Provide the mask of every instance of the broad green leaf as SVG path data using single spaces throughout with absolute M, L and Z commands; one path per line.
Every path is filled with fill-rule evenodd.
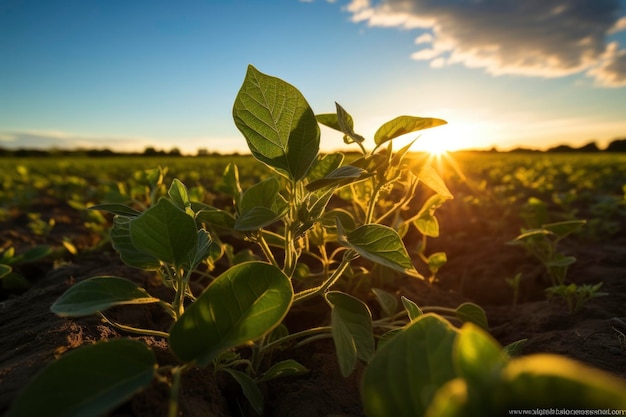
M 314 163 L 311 168 L 306 178 L 311 182 L 324 177 L 331 172 L 340 167 L 344 159 L 344 155 L 340 153 L 332 153 L 328 154 L 318 155 L 318 159 Z
M 276 363 L 259 379 L 259 383 L 265 382 L 276 378 L 288 376 L 302 375 L 308 373 L 308 369 L 298 362 L 292 359 L 289 359 Z
M 211 251 L 211 247 L 213 243 L 208 232 L 202 229 L 197 231 L 197 243 L 195 249 L 188 253 L 188 260 L 183 265 L 186 269 L 191 270 L 195 269 L 198 265 L 210 255 Z
M 126 401 L 138 391 L 150 385 L 154 377 L 157 365 L 154 353 L 144 343 L 128 339 L 117 339 L 83 346 L 66 354 L 43 369 L 20 394 L 9 411 L 6 417 L 28 417 L 35 416 L 58 417 L 87 417 L 104 415 Z
M 222 179 L 222 183 L 218 185 L 218 189 L 223 192 L 233 197 L 235 201 L 239 201 L 240 196 L 242 193 L 237 165 L 233 163 L 229 163 L 225 169 L 223 175 Z
M 353 249 L 360 255 L 369 260 L 406 274 L 415 275 L 419 275 L 415 269 L 403 243 L 396 231 L 387 226 L 376 224 L 368 224 L 356 228 L 343 237 L 340 231 L 340 242 L 344 245 Z M 337 224 L 339 229 L 340 223 Z
M 342 375 L 346 378 L 354 369 L 357 358 L 367 362 L 374 356 L 375 346 L 371 314 L 368 307 L 360 300 L 347 294 L 336 291 L 326 293 L 326 298 L 332 306 L 331 319 L 332 334 Z
M 242 215 L 256 207 L 262 207 L 272 209 L 276 204 L 276 199 L 278 195 L 280 184 L 276 177 L 270 177 L 262 181 L 253 185 L 244 192 L 239 203 L 238 210 Z
M 233 116 L 236 125 L 246 139 L 249 148 L 255 158 L 292 180 L 299 180 L 305 177 L 319 150 L 320 130 L 314 114 L 306 100 L 296 88 L 282 80 L 262 73 L 250 65 L 243 83 L 234 103 Z
M 270 225 L 280 220 L 286 213 L 286 209 L 278 213 L 276 213 L 270 209 L 265 207 L 255 207 L 238 217 L 235 222 L 234 230 L 239 231 L 254 231 Z
M 170 333 L 170 347 L 177 357 L 186 362 L 196 361 L 200 366 L 205 366 L 221 352 L 266 335 L 281 322 L 290 307 L 293 296 L 293 292 L 290 281 L 281 270 L 270 264 L 259 262 L 248 262 L 233 266 L 213 281 L 173 326 Z
M 189 214 L 193 215 L 193 211 L 191 211 L 191 203 L 188 192 L 187 187 L 179 180 L 175 178 L 172 183 L 168 191 L 168 194 L 177 207 Z
M 189 254 L 195 247 L 197 243 L 197 229 L 194 219 L 167 199 L 162 198 L 140 216 L 130 221 L 129 227 L 132 243 L 137 249 L 166 263 L 182 266 L 189 258 Z
M 437 315 L 425 314 L 411 323 L 380 348 L 365 370 L 361 388 L 361 396 L 365 412 L 368 417 L 422 416 L 439 388 L 457 376 L 452 360 L 453 344 L 458 332 L 451 324 Z
M 20 274 L 11 271 L 3 275 L 0 274 L 0 288 L 7 291 L 22 291 L 30 288 L 31 284 L 25 277 Z M 0 268 L 8 266 L 6 265 L 0 264 Z
M 503 351 L 509 356 L 511 357 L 520 355 L 522 351 L 524 346 L 528 340 L 529 339 L 521 339 L 507 345 L 503 347 Z
M 488 330 L 488 321 L 487 316 L 485 312 L 481 307 L 476 304 L 470 302 L 466 302 L 457 307 L 456 311 L 456 315 L 458 319 L 464 322 L 472 323 L 477 325 L 485 330 Z
M 419 309 L 418 305 L 411 300 L 403 296 L 402 295 L 401 300 L 403 305 L 407 313 L 410 320 L 413 321 L 424 314 L 420 308 Z
M 89 210 L 93 210 L 104 211 L 117 215 L 127 217 L 135 217 L 140 216 L 141 212 L 129 206 L 122 204 L 102 204 L 89 207 Z
M 626 409 L 626 382 L 610 374 L 588 366 L 565 357 L 549 354 L 537 354 L 513 359 L 503 371 L 503 378 L 493 395 L 500 407 L 490 415 L 513 408 L 557 408 L 578 409 Z
M 417 167 L 417 171 L 412 170 L 419 179 L 423 183 L 436 193 L 446 199 L 453 199 L 453 196 L 445 184 L 443 180 L 434 168 L 430 165 L 412 165 L 412 167 Z
M 260 415 L 263 414 L 264 397 L 256 382 L 246 373 L 230 368 L 223 368 L 223 370 L 232 376 L 241 388 L 244 395 L 256 413 Z
M 143 289 L 128 279 L 112 276 L 102 276 L 87 279 L 72 286 L 60 297 L 55 301 L 51 307 L 52 312 L 62 317 L 75 317 L 91 315 L 117 305 L 134 304 L 143 304 L 159 302 L 160 300 L 151 296 Z
M 501 372 L 506 365 L 509 357 L 503 351 L 500 345 L 484 330 L 471 323 L 466 323 L 463 326 L 455 342 L 454 349 L 454 361 L 460 376 L 467 380 L 468 384 L 474 389 L 483 388 L 489 390 L 493 384 L 497 385 Z
M 384 312 L 386 317 L 391 317 L 397 312 L 398 308 L 398 301 L 394 295 L 381 289 L 376 288 L 372 288 L 372 292 L 373 292 L 378 302 L 382 308 Z
M 157 270 L 160 266 L 160 262 L 157 258 L 138 249 L 132 241 L 130 234 L 130 223 L 131 219 L 127 217 L 115 216 L 113 221 L 113 225 L 110 232 L 113 248 L 120 253 L 120 257 L 126 264 L 140 269 L 151 270 Z
M 421 130 L 446 124 L 447 122 L 443 120 L 435 118 L 425 118 L 410 116 L 400 116 L 388 122 L 387 122 L 380 127 L 375 134 L 374 140 L 377 146 L 402 135 Z

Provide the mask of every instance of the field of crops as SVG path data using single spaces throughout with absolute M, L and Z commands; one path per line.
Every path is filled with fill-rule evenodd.
M 49 416 L 368 416 L 427 416 L 508 415 L 518 409 L 626 409 L 626 154 L 539 154 L 459 153 L 437 157 L 409 152 L 410 145 L 394 149 L 394 138 L 446 123 L 442 119 L 401 116 L 383 124 L 369 141 L 355 132 L 353 118 L 337 103 L 337 113 L 315 115 L 297 89 L 250 66 L 233 108 L 234 120 L 253 156 L 59 158 L 3 159 L 0 192 L 0 286 L 2 329 L 0 344 L 0 410 L 6 417 Z M 319 153 L 320 123 L 343 133 L 351 153 Z
M 423 308 L 437 306 L 453 308 L 466 301 L 475 302 L 487 311 L 490 331 L 502 345 L 528 338 L 522 353 L 547 352 L 563 354 L 626 377 L 625 303 L 626 299 L 626 207 L 624 195 L 626 180 L 626 155 L 586 154 L 522 154 L 458 153 L 433 162 L 455 198 L 447 200 L 434 212 L 439 226 L 439 236 L 425 239 L 414 228 L 404 235 L 405 246 L 425 280 L 407 277 L 385 268 L 361 275 L 356 267 L 337 288 L 366 300 L 375 316 L 381 308 L 370 289 L 379 288 L 408 297 Z M 125 334 L 92 318 L 61 319 L 50 312 L 50 305 L 72 284 L 94 276 L 123 276 L 139 283 L 157 297 L 168 294 L 152 273 L 133 269 L 123 263 L 109 241 L 112 214 L 86 209 L 97 204 L 131 202 L 139 209 L 164 194 L 175 177 L 187 185 L 190 199 L 226 210 L 233 210 L 232 198 L 226 190 L 223 174 L 229 163 L 237 164 L 243 190 L 272 174 L 248 155 L 196 158 L 48 158 L 3 160 L 0 223 L 1 261 L 13 270 L 2 279 L 2 334 L 0 354 L 1 408 L 5 410 L 18 392 L 44 365 L 66 351 L 81 345 Z M 359 414 L 358 373 L 342 378 L 329 340 L 321 339 L 288 353 L 310 370 L 308 374 L 265 383 L 265 402 L 272 415 L 289 415 L 289 410 L 311 407 L 327 412 Z M 577 260 L 568 267 L 565 283 L 580 286 L 602 284 L 600 297 L 583 300 L 582 306 L 569 308 L 567 296 L 546 296 L 546 289 L 552 285 L 550 271 L 526 246 L 509 244 L 524 230 L 540 228 L 544 224 L 585 219 L 586 223 L 559 243 L 557 251 Z M 197 370 L 183 381 L 188 401 L 204 401 L 201 410 L 211 410 L 217 415 L 236 406 L 239 388 L 224 377 L 212 378 Z M 161 393 L 165 388 L 156 383 L 121 407 L 114 415 L 144 415 L 166 405 Z M 168 319 L 154 308 L 115 308 L 110 317 L 133 325 L 164 327 Z M 317 302 L 287 318 L 291 331 L 311 325 L 328 325 L 329 316 Z M 220 238 L 235 257 L 264 259 L 261 250 L 250 240 L 232 238 L 225 233 Z M 223 271 L 227 264 L 222 258 L 191 280 L 199 293 L 208 280 Z M 447 262 L 433 275 L 421 258 L 434 253 L 446 253 Z M 415 200 L 421 204 L 433 194 L 429 188 L 417 188 Z M 329 204 L 349 210 L 351 203 L 336 196 Z M 157 187 L 150 186 L 158 172 L 154 167 L 163 167 L 163 178 Z M 381 204 L 392 204 L 394 198 L 381 198 Z M 153 337 L 150 342 L 158 348 L 160 343 Z

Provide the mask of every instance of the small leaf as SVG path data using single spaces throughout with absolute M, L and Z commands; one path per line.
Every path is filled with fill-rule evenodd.
M 403 296 L 402 295 L 401 300 L 405 309 L 406 310 L 410 320 L 413 321 L 424 314 L 417 304 L 407 298 Z
M 466 302 L 457 307 L 456 311 L 456 315 L 458 319 L 464 322 L 468 322 L 473 323 L 477 325 L 485 330 L 488 330 L 488 321 L 487 316 L 485 312 L 481 307 L 476 304 L 470 302 Z
M 380 145 L 388 141 L 405 134 L 421 130 L 446 124 L 447 122 L 443 120 L 434 118 L 425 118 L 410 116 L 400 116 L 388 122 L 387 122 L 380 127 L 375 134 L 374 138 L 376 145 Z
M 39 260 L 48 256 L 53 252 L 51 247 L 47 245 L 40 245 L 32 248 L 25 252 L 22 256 L 21 263 L 25 263 L 34 262 Z
M 511 343 L 503 347 L 503 351 L 511 357 L 520 355 L 522 351 L 524 346 L 528 340 L 529 339 L 521 339 L 519 340 Z
M 259 379 L 259 383 L 268 381 L 276 378 L 290 376 L 301 375 L 305 374 L 309 372 L 307 368 L 302 365 L 298 362 L 292 359 L 289 359 L 276 363 Z
M 229 368 L 223 368 L 223 370 L 232 376 L 241 388 L 244 395 L 256 413 L 260 415 L 263 414 L 264 397 L 261 391 L 257 384 L 250 376 L 243 372 Z
M 215 227 L 222 228 L 233 231 L 236 219 L 229 212 L 206 205 L 194 202 L 191 206 L 196 213 L 196 220 L 203 222 Z
M 240 213 L 244 214 L 256 207 L 262 207 L 270 209 L 274 207 L 276 198 L 278 195 L 280 184 L 276 177 L 270 177 L 262 181 L 253 185 L 244 192 L 238 207 Z
M 197 243 L 197 229 L 194 219 L 167 199 L 161 198 L 158 203 L 147 210 L 140 216 L 130 221 L 129 227 L 132 243 L 137 249 L 166 263 L 182 266 L 184 262 L 188 260 L 188 256 Z
M 307 185 L 307 190 L 314 191 L 324 187 L 337 186 L 345 185 L 361 179 L 363 175 L 367 174 L 367 171 L 351 165 L 347 165 L 338 168 L 328 174 L 322 178 L 312 182 Z
M 415 269 L 403 243 L 396 231 L 387 226 L 376 224 L 367 224 L 356 228 L 342 239 L 340 234 L 340 242 L 346 246 L 351 248 L 365 258 L 376 263 L 383 265 L 400 272 L 416 276 L 419 275 Z
M 193 214 L 193 212 L 189 213 L 191 207 L 191 203 L 189 197 L 188 191 L 185 185 L 178 179 L 174 179 L 168 191 L 168 194 L 177 207 L 184 211 L 188 214 Z
M 430 255 L 427 260 L 428 266 L 430 271 L 434 274 L 436 274 L 442 266 L 443 267 L 447 262 L 447 256 L 445 252 L 437 252 Z
M 570 221 L 566 221 L 546 224 L 542 225 L 542 229 L 548 230 L 556 235 L 557 237 L 562 238 L 581 229 L 586 223 L 586 220 L 574 220 Z
M 430 197 L 423 205 L 413 222 L 415 226 L 423 235 L 431 237 L 439 237 L 439 225 L 438 221 L 434 215 L 435 211 L 446 201 L 446 198 L 438 194 L 437 194 Z
M 78 283 L 69 288 L 60 298 L 55 301 L 51 307 L 52 312 L 62 317 L 75 317 L 91 315 L 117 305 L 134 304 L 143 304 L 159 302 L 160 300 L 151 296 L 143 288 L 139 287 L 133 282 L 123 278 L 111 276 L 102 276 L 88 279 Z
M 331 319 L 332 334 L 336 349 L 341 372 L 344 377 L 348 376 L 354 369 L 357 357 L 366 362 L 372 358 L 375 350 L 375 345 L 373 333 L 371 314 L 367 306 L 360 300 L 347 294 L 336 291 L 326 293 L 326 298 L 332 306 Z
M 169 340 L 172 351 L 182 360 L 186 362 L 196 361 L 200 366 L 205 366 L 215 357 L 223 351 L 262 337 L 279 325 L 289 309 L 293 296 L 293 292 L 290 281 L 281 270 L 270 264 L 259 262 L 248 262 L 233 266 L 213 281 L 172 327 Z
M 393 294 L 377 288 L 372 288 L 372 292 L 373 292 L 378 302 L 382 308 L 384 312 L 386 317 L 390 317 L 394 315 L 398 308 L 398 302 L 396 298 Z
M 344 159 L 344 155 L 340 153 L 329 153 L 331 154 L 318 155 L 318 159 L 314 163 L 311 168 L 307 176 L 308 181 L 311 182 L 324 177 L 331 172 L 336 169 L 340 167 Z
M 12 272 L 12 267 L 8 265 L 4 264 L 0 264 L 0 278 L 1 278 L 7 275 Z
M 96 416 L 103 415 L 114 409 L 140 390 L 150 385 L 154 377 L 157 364 L 154 353 L 144 343 L 128 339 L 118 339 L 83 346 L 65 355 L 42 370 L 30 383 L 15 401 L 6 417 L 46 416 L 51 417 L 65 417 Z

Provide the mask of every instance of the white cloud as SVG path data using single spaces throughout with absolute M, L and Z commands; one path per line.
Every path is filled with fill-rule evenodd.
M 369 26 L 392 27 L 426 30 L 415 39 L 415 43 L 424 46 L 412 55 L 413 59 L 430 61 L 432 67 L 459 64 L 474 68 L 481 68 L 493 75 L 507 74 L 543 77 L 559 77 L 579 73 L 584 73 L 594 78 L 599 85 L 622 86 L 626 75 L 624 49 L 607 41 L 607 36 L 626 29 L 626 18 L 618 0 L 580 0 L 576 1 L 560 0 L 501 0 L 495 1 L 473 0 L 392 0 L 376 3 L 366 0 L 353 0 L 345 9 L 351 13 L 353 22 L 366 22 Z

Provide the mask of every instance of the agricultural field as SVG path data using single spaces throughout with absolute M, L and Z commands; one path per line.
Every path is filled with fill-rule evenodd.
M 292 146 L 285 155 L 277 155 L 244 111 L 241 92 L 235 105 L 235 120 L 255 155 L 156 158 L 140 157 L 3 159 L 0 192 L 0 312 L 0 412 L 7 415 L 214 416 L 267 416 L 500 415 L 505 409 L 531 407 L 624 407 L 626 381 L 626 154 L 455 153 L 434 157 L 388 146 L 396 136 L 442 123 L 436 119 L 398 118 L 383 126 L 369 151 L 353 131 L 351 118 L 339 105 L 337 115 L 319 115 L 311 120 L 341 130 L 358 153 L 320 155 L 317 149 Z M 250 68 L 250 72 L 263 82 L 276 83 Z

